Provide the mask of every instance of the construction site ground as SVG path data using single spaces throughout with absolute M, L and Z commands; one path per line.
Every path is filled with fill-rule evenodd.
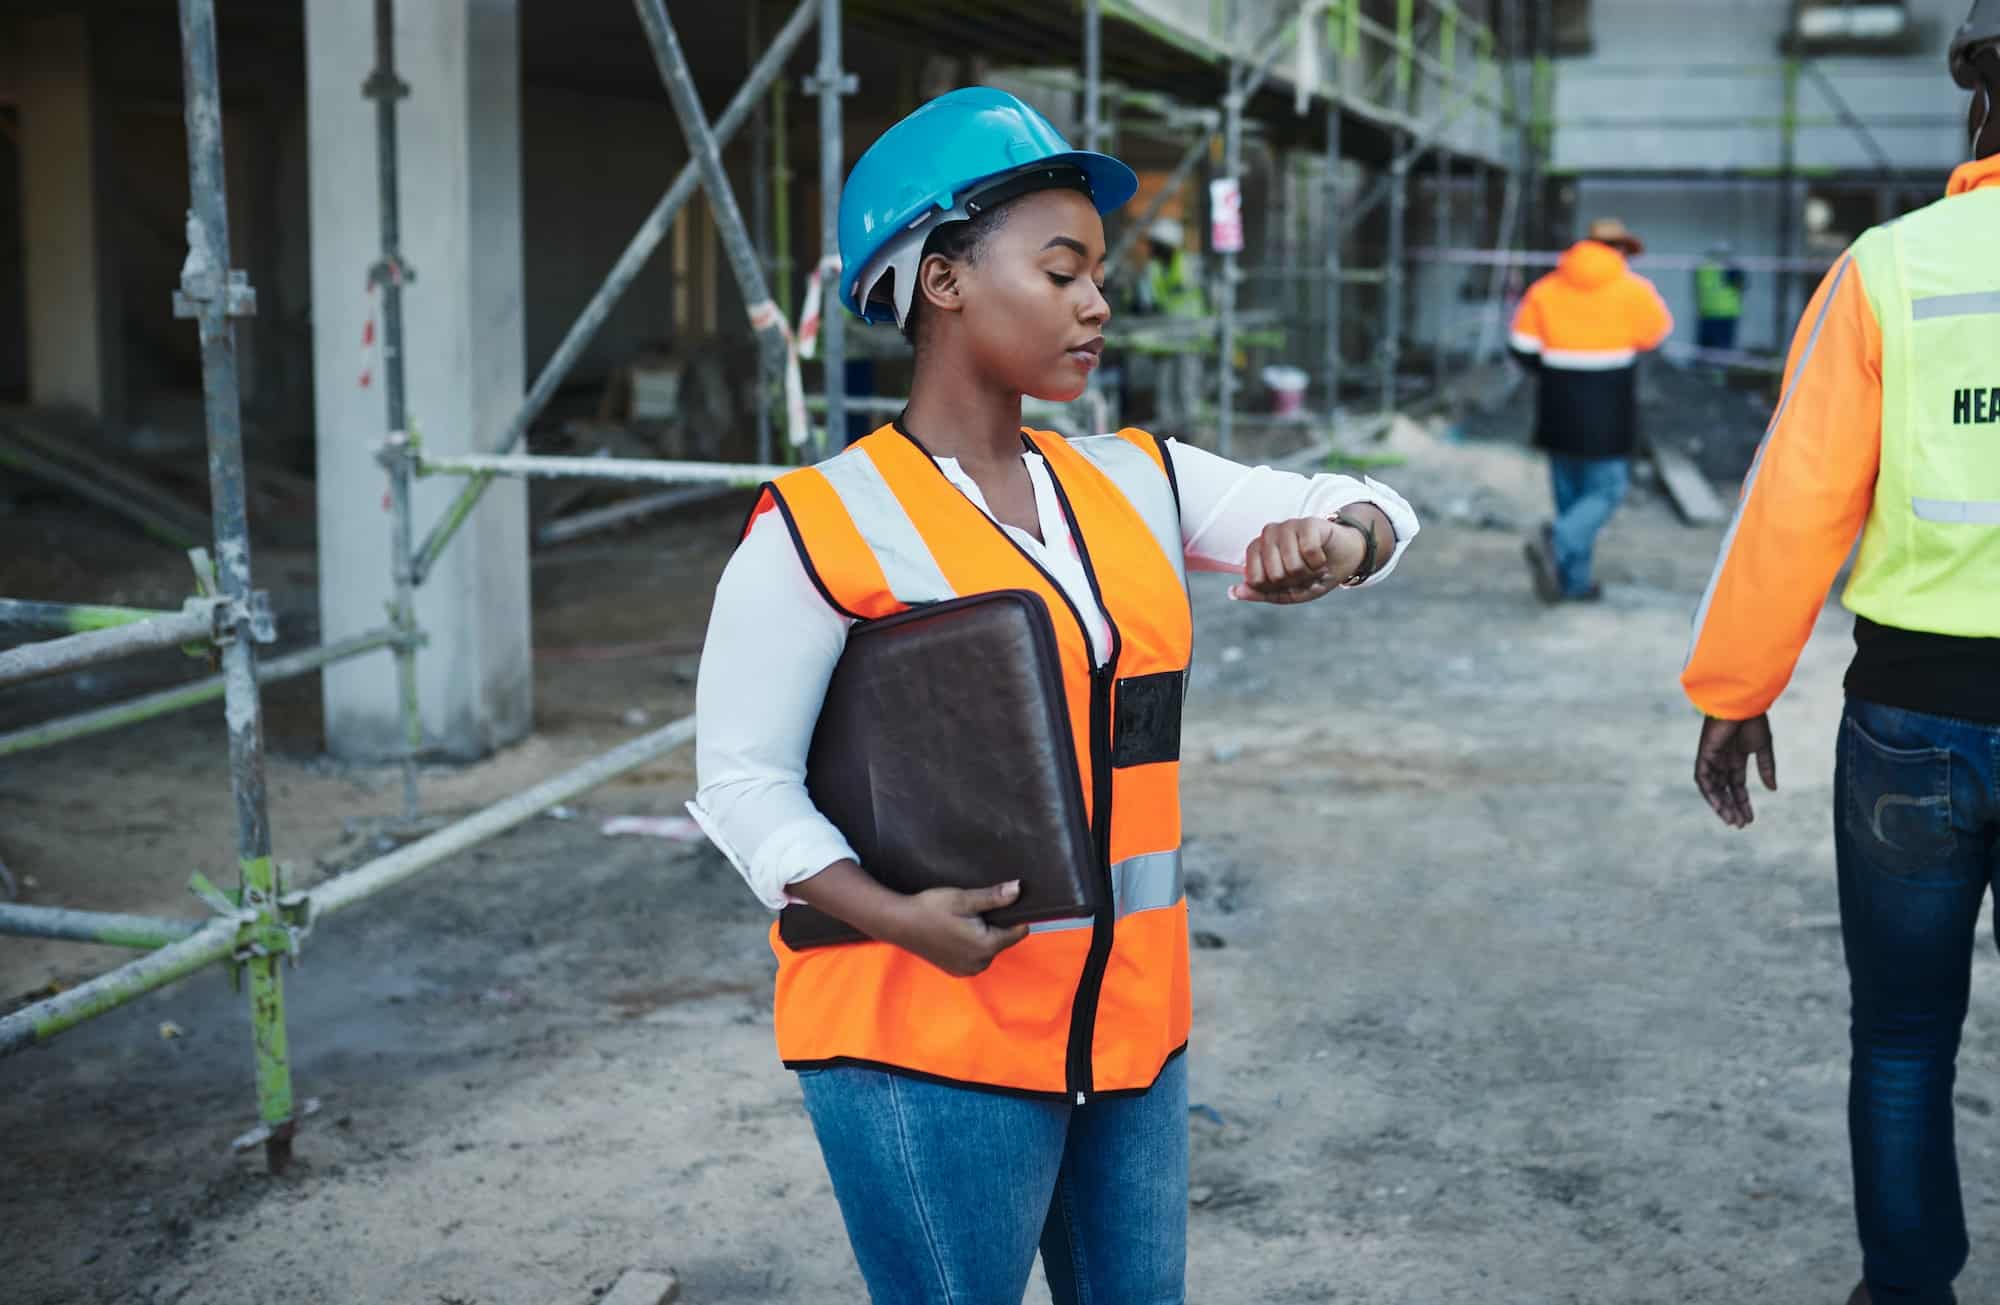
M 1197 578 L 1198 654 L 1183 747 L 1195 975 L 1189 1297 L 1195 1302 L 1840 1302 L 1857 1275 L 1845 1143 L 1846 997 L 1831 864 L 1830 776 L 1848 621 L 1830 607 L 1776 717 L 1781 785 L 1745 834 L 1716 823 L 1689 782 L 1696 721 L 1674 681 L 1721 530 L 1684 528 L 1663 501 L 1641 492 L 1603 540 L 1604 603 L 1545 609 L 1530 596 L 1518 534 L 1547 508 L 1540 462 L 1517 446 L 1452 441 L 1406 424 L 1390 442 L 1408 461 L 1382 473 L 1426 513 L 1425 534 L 1387 585 L 1296 609 L 1230 603 L 1218 578 Z M 723 859 L 704 846 L 599 832 L 609 816 L 676 814 L 694 782 L 688 753 L 669 757 L 320 927 L 287 982 L 296 1086 L 317 1103 L 282 1179 L 228 1144 L 256 1121 L 248 1019 L 224 972 L 202 974 L 0 1065 L 0 1297 L 13 1305 L 81 1302 L 582 1305 L 632 1267 L 672 1267 L 689 1302 L 851 1301 L 863 1296 L 794 1080 L 773 1058 L 767 918 Z M 539 555 L 534 568 L 538 733 L 486 763 L 423 774 L 430 811 L 464 813 L 690 709 L 699 638 L 741 505 L 725 505 Z M 213 707 L 0 762 L 0 852 L 32 903 L 188 914 L 187 872 L 225 878 L 233 843 L 220 712 Z M 399 799 L 395 771 L 323 759 L 315 680 L 268 694 L 274 842 L 296 885 L 367 860 Z M 164 600 L 182 591 L 184 563 L 83 510 L 41 502 L 0 520 L 2 591 L 38 598 Z M 1960 1075 L 1960 1140 L 1974 1238 L 2000 1214 L 1996 958 L 1982 946 Z M 0 939 L 0 993 L 24 997 L 120 960 L 108 950 Z M 0 698 L 2 729 L 119 689 L 109 673 Z M 311 621 L 311 554 L 267 549 L 256 562 L 284 614 Z M 2000 1297 L 2000 1253 L 1977 1243 L 1962 1298 Z

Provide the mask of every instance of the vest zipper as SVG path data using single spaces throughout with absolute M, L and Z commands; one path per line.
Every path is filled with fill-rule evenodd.
M 1087 580 L 1111 636 L 1106 663 L 1090 673 L 1090 743 L 1093 793 L 1091 823 L 1098 854 L 1102 905 L 1093 919 L 1092 940 L 1073 1003 L 1066 1063 L 1067 1087 L 1077 1105 L 1086 1104 L 1095 1084 L 1091 1053 L 1099 996 L 1113 941 L 1116 913 L 1111 875 L 1112 785 L 1111 762 L 1112 698 L 1123 637 L 1105 602 L 1083 533 L 1054 465 L 1024 432 L 1021 438 L 1024 449 L 1044 458 L 1053 488 Z M 978 513 L 1042 578 L 1064 603 L 1076 625 L 1087 654 L 1094 656 L 1090 628 L 1077 605 L 1060 583 L 988 513 Z M 936 466 L 936 458 L 897 418 L 893 426 Z
M 1113 771 L 1112 766 L 1113 696 L 1122 649 L 1122 635 L 1104 597 L 1085 538 L 1055 467 L 1049 463 L 1050 481 L 1075 545 L 1085 576 L 1110 633 L 1110 648 L 1104 666 L 1093 668 L 1091 679 L 1091 739 L 1093 794 L 1093 832 L 1097 839 L 1103 901 L 1093 922 L 1092 939 L 1073 1005 L 1068 1058 L 1069 1085 L 1079 1106 L 1086 1103 L 1095 1086 L 1092 1048 L 1102 981 L 1114 940 L 1117 911 L 1111 874 L 1111 846 L 1113 822 Z

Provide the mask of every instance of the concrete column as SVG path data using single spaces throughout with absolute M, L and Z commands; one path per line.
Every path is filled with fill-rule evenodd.
M 396 7 L 397 72 L 411 89 L 399 108 L 401 246 L 416 279 L 403 294 L 409 422 L 433 452 L 487 452 L 524 392 L 518 21 L 515 0 L 405 0 Z M 306 0 L 308 137 L 322 634 L 330 640 L 385 623 L 392 584 L 386 474 L 373 458 L 387 425 L 379 364 L 371 387 L 361 386 L 363 332 L 371 310 L 366 274 L 380 253 L 375 107 L 361 92 L 373 64 L 371 8 L 344 0 Z M 457 759 L 474 759 L 523 736 L 532 725 L 526 498 L 521 482 L 502 480 L 489 491 L 418 592 L 417 620 L 430 639 L 419 655 L 419 691 L 427 751 Z M 382 760 L 399 752 L 397 695 L 391 658 L 378 655 L 326 671 L 323 690 L 328 746 L 339 757 Z M 455 477 L 419 481 L 414 498 L 418 542 L 463 484 Z
M 89 24 L 83 14 L 54 14 L 21 21 L 22 48 L 16 64 L 19 80 L 19 144 L 23 219 L 29 395 L 32 403 L 77 409 L 112 425 L 122 418 L 123 396 L 116 266 L 104 234 L 116 201 L 103 187 L 107 158 L 102 139 L 107 120 L 95 85 Z

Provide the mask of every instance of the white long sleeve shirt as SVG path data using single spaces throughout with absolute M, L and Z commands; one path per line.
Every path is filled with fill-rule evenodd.
M 766 906 L 776 911 L 792 900 L 787 887 L 855 854 L 845 838 L 813 805 L 804 784 L 808 750 L 827 687 L 853 621 L 832 608 L 813 586 L 778 513 L 763 513 L 747 534 L 719 580 L 698 676 L 696 761 L 699 787 L 689 811 Z M 1184 550 L 1188 569 L 1241 574 L 1247 548 L 1270 523 L 1310 516 L 1330 517 L 1346 505 L 1373 504 L 1390 519 L 1396 547 L 1366 584 L 1386 579 L 1418 532 L 1418 519 L 1403 497 L 1372 479 L 1325 474 L 1312 476 L 1243 465 L 1168 439 L 1180 499 Z M 1089 583 L 1044 459 L 1033 451 L 1022 453 L 1035 493 L 1041 536 L 995 522 L 1056 580 L 1086 621 L 1097 665 L 1108 656 L 1111 629 Z M 989 517 L 993 515 L 975 481 L 950 457 L 937 461 L 945 476 Z

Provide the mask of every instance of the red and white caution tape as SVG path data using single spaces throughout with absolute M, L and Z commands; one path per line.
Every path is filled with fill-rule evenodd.
M 815 358 L 822 317 L 823 286 L 839 277 L 842 264 L 837 255 L 829 255 L 816 266 L 806 286 L 798 333 L 800 357 L 810 360 Z
M 368 306 L 362 330 L 361 349 L 361 367 L 358 378 L 358 386 L 365 390 L 372 388 L 381 358 L 380 335 L 378 316 L 379 301 L 376 284 L 371 280 L 367 288 Z
M 760 334 L 775 326 L 782 334 L 786 349 L 784 383 L 787 437 L 791 446 L 800 447 L 806 443 L 810 434 L 805 403 L 800 363 L 800 348 L 796 337 L 776 303 L 768 299 L 750 307 L 748 317 L 752 331 Z

